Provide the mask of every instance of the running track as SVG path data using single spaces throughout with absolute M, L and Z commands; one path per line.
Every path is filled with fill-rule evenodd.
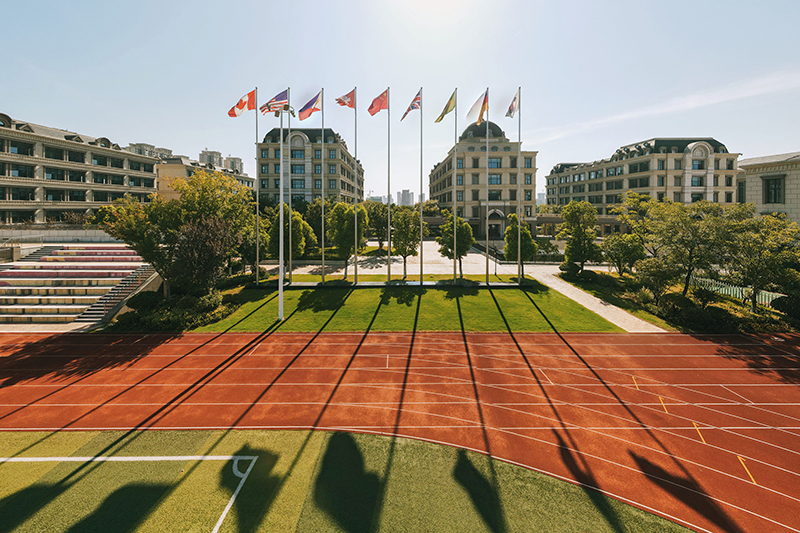
M 348 333 L 269 334 L 103 335 L 0 334 L 0 430 L 46 430 L 239 428 L 344 430 L 412 437 L 476 450 L 600 491 L 698 530 L 731 533 L 800 531 L 800 336 L 693 336 L 678 334 L 614 334 Z

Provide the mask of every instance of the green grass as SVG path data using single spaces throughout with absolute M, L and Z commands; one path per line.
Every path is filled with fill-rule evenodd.
M 258 458 L 221 527 L 221 532 L 262 532 L 459 531 L 482 532 L 514 531 L 560 533 L 576 531 L 645 533 L 656 532 L 688 532 L 685 528 L 590 490 L 478 454 L 446 446 L 407 439 L 358 434 L 303 431 L 236 431 L 63 432 L 59 433 L 28 432 L 6 433 L 0 443 L 1 456 L 97 456 L 254 455 Z M 231 461 L 191 461 L 159 462 L 49 463 L 9 463 L 2 465 L 3 482 L 0 486 L 0 530 L 26 532 L 89 530 L 142 532 L 183 531 L 211 531 L 240 481 L 233 473 Z M 240 471 L 250 465 L 242 461 Z
M 554 328 L 560 332 L 617 332 L 621 329 L 557 292 L 537 282 L 531 282 L 524 289 L 512 288 L 491 289 L 458 286 L 437 288 L 406 286 L 352 289 L 347 286 L 284 290 L 284 323 L 277 324 L 278 303 L 276 290 L 242 290 L 228 296 L 242 305 L 237 311 L 219 322 L 198 328 L 196 332 L 248 332 L 265 331 L 277 326 L 277 330 L 286 332 L 331 331 L 448 331 L 501 332 L 551 332 Z

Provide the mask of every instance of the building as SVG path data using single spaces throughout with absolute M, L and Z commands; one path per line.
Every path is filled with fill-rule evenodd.
M 541 205 L 546 204 L 546 193 L 537 193 L 536 195 L 537 201 L 537 205 Z
M 169 157 L 173 157 L 173 153 L 172 150 L 164 148 L 159 148 L 149 144 L 143 143 L 133 143 L 128 145 L 124 150 L 135 154 L 148 156 L 153 158 L 162 159 Z
M 403 191 L 398 191 L 397 196 L 397 205 L 402 206 L 413 206 L 415 202 L 414 201 L 414 192 L 409 190 L 401 190 Z
M 485 237 L 487 208 L 489 213 L 489 238 L 502 239 L 508 222 L 507 215 L 517 211 L 517 169 L 520 162 L 522 176 L 522 193 L 523 219 L 535 217 L 536 151 L 525 151 L 521 153 L 522 161 L 518 161 L 518 143 L 509 141 L 499 126 L 492 122 L 484 122 L 479 125 L 473 123 L 464 130 L 455 146 L 450 149 L 445 159 L 434 166 L 429 176 L 429 189 L 430 199 L 437 200 L 441 209 L 452 209 L 453 179 L 455 174 L 457 213 L 469 223 L 477 240 Z M 487 128 L 489 141 L 489 154 L 486 153 Z M 452 169 L 454 151 L 456 156 L 456 170 Z M 487 178 L 489 187 L 487 199 L 486 192 Z M 487 155 L 489 168 L 487 176 Z
M 321 197 L 324 191 L 325 197 L 334 197 L 348 203 L 354 203 L 357 197 L 360 203 L 364 198 L 363 181 L 363 166 L 351 156 L 343 139 L 330 128 L 325 128 L 323 146 L 323 131 L 319 129 L 292 129 L 290 138 L 290 130 L 284 129 L 284 151 L 282 159 L 280 155 L 280 129 L 274 128 L 264 136 L 263 143 L 257 144 L 259 158 L 257 168 L 262 200 L 279 202 L 280 168 L 281 162 L 285 165 L 284 184 L 285 200 L 310 202 Z
M 609 158 L 587 163 L 562 163 L 555 165 L 546 179 L 547 204 L 563 205 L 573 201 L 587 201 L 597 206 L 598 214 L 608 214 L 628 191 L 646 194 L 658 200 L 667 199 L 678 202 L 687 203 L 703 200 L 725 204 L 733 204 L 735 199 L 738 153 L 729 153 L 724 144 L 712 138 L 655 138 L 621 147 Z
M 223 158 L 221 153 L 217 151 L 210 151 L 206 148 L 200 153 L 198 158 L 198 162 L 204 165 L 206 164 L 210 164 L 217 168 L 224 168 L 224 163 Z
M 2 191 L 0 198 L 0 223 L 40 223 L 60 221 L 70 214 L 91 214 L 99 207 L 129 193 L 143 201 L 149 201 L 149 195 L 156 192 L 156 158 L 124 150 L 104 136 L 97 138 L 60 129 L 15 120 L 4 114 L 0 114 L 0 187 Z
M 176 157 L 166 158 L 156 165 L 158 181 L 158 193 L 169 199 L 179 198 L 178 193 L 172 188 L 170 182 L 176 178 L 188 178 L 197 171 L 202 170 L 210 172 L 221 172 L 234 178 L 241 184 L 249 188 L 253 189 L 255 180 L 247 175 L 234 172 L 226 168 L 217 168 L 213 164 L 209 163 L 204 164 L 183 156 L 174 156 Z
M 223 164 L 224 168 L 228 169 L 236 174 L 245 175 L 243 162 L 241 158 L 229 156 L 225 158 Z
M 776 212 L 786 214 L 789 220 L 800 223 L 800 152 L 794 152 L 753 158 L 743 159 L 738 162 L 740 172 L 737 176 L 736 187 L 736 201 L 742 203 L 746 202 L 755 204 L 757 213 L 764 214 L 770 214 Z

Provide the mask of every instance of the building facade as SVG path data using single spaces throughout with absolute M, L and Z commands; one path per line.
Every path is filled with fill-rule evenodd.
M 599 214 L 608 214 L 628 191 L 649 195 L 656 199 L 687 203 L 703 200 L 729 205 L 735 202 L 738 153 L 729 153 L 724 144 L 712 138 L 655 138 L 621 147 L 610 158 L 588 163 L 561 163 L 553 167 L 546 179 L 546 202 L 551 205 L 564 205 L 572 201 L 588 201 L 596 206 Z
M 415 204 L 414 199 L 414 192 L 407 189 L 400 191 L 398 191 L 397 196 L 397 205 L 402 206 L 412 206 Z
M 280 171 L 282 163 L 285 169 L 284 196 L 285 201 L 296 202 L 300 201 L 311 202 L 325 194 L 325 198 L 334 197 L 348 203 L 354 203 L 357 197 L 359 202 L 363 201 L 364 189 L 363 166 L 350 155 L 344 140 L 331 129 L 291 129 L 284 129 L 283 158 L 280 153 L 280 129 L 275 128 L 266 134 L 262 142 L 257 145 L 259 158 L 257 170 L 262 200 L 278 203 L 281 175 Z
M 126 147 L 123 150 L 139 155 L 143 155 L 154 158 L 163 159 L 167 157 L 173 157 L 173 151 L 170 149 L 156 147 L 152 145 L 144 143 L 131 143 Z
M 158 193 L 168 199 L 176 199 L 180 195 L 171 187 L 171 181 L 176 178 L 189 178 L 196 172 L 202 170 L 210 172 L 220 172 L 236 179 L 238 183 L 247 187 L 253 190 L 255 179 L 246 175 L 234 172 L 226 168 L 217 168 L 213 164 L 209 163 L 204 164 L 194 160 L 181 156 L 166 158 L 162 160 L 156 165 L 158 181 Z
M 473 123 L 464 130 L 455 146 L 449 150 L 445 159 L 434 166 L 429 176 L 429 194 L 431 199 L 438 201 L 440 208 L 452 210 L 453 200 L 453 180 L 456 180 L 456 213 L 471 225 L 475 239 L 485 238 L 487 209 L 489 214 L 489 239 L 502 239 L 508 222 L 506 215 L 517 212 L 518 164 L 521 168 L 522 209 L 523 219 L 533 220 L 536 210 L 535 190 L 536 184 L 536 151 L 521 151 L 521 161 L 517 161 L 518 155 L 518 143 L 509 141 L 499 126 L 492 122 L 483 121 L 480 126 Z M 489 188 L 487 199 L 486 194 L 487 178 Z M 488 130 L 488 154 L 486 140 Z
M 746 202 L 755 204 L 756 212 L 760 214 L 782 213 L 786 214 L 789 220 L 800 223 L 800 152 L 794 152 L 739 160 L 740 173 L 737 177 L 737 201 L 742 203 Z
M 68 214 L 90 214 L 101 206 L 129 193 L 144 202 L 149 201 L 149 195 L 156 192 L 156 158 L 125 151 L 107 138 L 96 138 L 68 131 L 15 120 L 4 114 L 0 114 L 0 215 L 0 224 L 61 222 Z

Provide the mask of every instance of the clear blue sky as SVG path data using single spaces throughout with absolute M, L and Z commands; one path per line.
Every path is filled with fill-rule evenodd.
M 326 125 L 342 134 L 353 151 L 353 111 L 336 105 L 333 99 L 359 87 L 359 156 L 365 168 L 366 192 L 386 194 L 386 110 L 371 118 L 365 111 L 373 98 L 391 86 L 392 194 L 401 188 L 419 189 L 419 111 L 398 122 L 420 86 L 424 87 L 424 183 L 432 166 L 443 158 L 453 141 L 452 113 L 440 124 L 433 123 L 455 87 L 459 87 L 459 131 L 467 126 L 466 112 L 487 86 L 490 90 L 490 115 L 516 141 L 517 122 L 503 116 L 517 87 L 522 86 L 522 147 L 538 151 L 538 190 L 554 164 L 565 161 L 589 161 L 610 156 L 621 145 L 658 136 L 712 136 L 746 157 L 800 150 L 800 31 L 800 1 L 671 1 L 397 0 L 174 2 L 170 0 L 126 2 L 31 0 L 3 5 L 5 74 L 0 81 L 0 111 L 17 119 L 107 138 L 121 145 L 139 141 L 154 144 L 194 158 L 205 148 L 244 158 L 248 174 L 254 175 L 254 111 L 232 120 L 226 113 L 242 95 L 258 85 L 260 104 L 289 85 L 297 110 L 323 86 L 326 92 Z M 278 124 L 276 118 L 259 116 L 260 136 Z M 303 127 L 320 127 L 320 112 L 302 123 Z

